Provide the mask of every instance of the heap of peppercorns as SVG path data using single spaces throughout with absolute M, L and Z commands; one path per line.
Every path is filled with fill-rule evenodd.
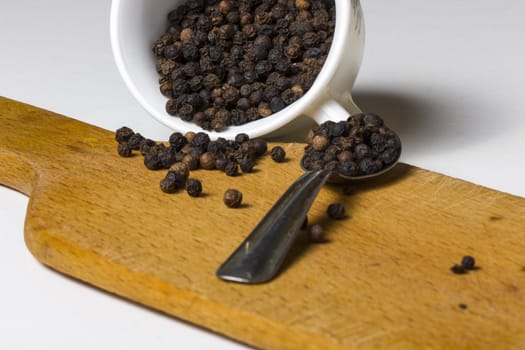
M 345 121 L 336 122 L 328 121 L 310 130 L 307 140 L 308 144 L 301 160 L 301 166 L 306 170 L 331 169 L 346 177 L 353 177 L 374 174 L 393 164 L 399 158 L 401 150 L 401 144 L 398 136 L 384 124 L 382 119 L 378 115 L 370 113 L 360 113 L 351 116 Z
M 270 115 L 281 110 L 301 97 L 312 85 L 326 59 L 332 41 L 335 24 L 335 5 L 333 0 L 189 0 L 168 14 L 169 29 L 153 44 L 153 52 L 156 57 L 156 68 L 161 77 L 159 81 L 161 93 L 169 99 L 166 105 L 167 113 L 195 123 L 206 130 L 222 131 L 229 125 L 241 125 Z
M 257 138 L 250 139 L 248 135 L 243 133 L 237 134 L 234 140 L 228 140 L 221 138 L 212 141 L 206 132 L 189 132 L 184 135 L 179 132 L 172 133 L 167 144 L 154 141 L 145 137 L 126 126 L 116 129 L 115 138 L 118 143 L 117 151 L 120 156 L 129 157 L 133 155 L 133 151 L 137 151 L 144 156 L 144 165 L 151 170 L 168 169 L 167 175 L 160 181 L 160 187 L 163 192 L 172 193 L 185 189 L 190 196 L 197 197 L 202 193 L 202 185 L 200 181 L 189 177 L 190 171 L 198 169 L 212 170 L 217 169 L 222 171 L 229 176 L 237 176 L 240 172 L 245 173 L 252 172 L 257 160 L 267 152 L 267 144 L 265 140 Z M 285 158 L 285 150 L 279 146 L 274 146 L 271 151 L 272 159 L 277 162 L 282 162 Z

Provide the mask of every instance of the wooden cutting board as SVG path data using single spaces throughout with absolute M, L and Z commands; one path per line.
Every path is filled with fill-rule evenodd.
M 284 144 L 289 161 L 278 165 L 267 157 L 258 163 L 256 173 L 232 178 L 216 171 L 197 171 L 192 174 L 202 180 L 205 194 L 202 198 L 192 198 L 183 193 L 169 195 L 161 192 L 158 184 L 165 171 L 148 171 L 142 164 L 142 157 L 122 158 L 117 155 L 113 132 L 105 130 L 2 97 L 0 101 L 0 183 L 30 195 L 25 226 L 25 240 L 29 249 L 38 260 L 56 270 L 126 298 L 259 348 L 277 349 L 432 348 L 525 348 L 525 199 L 513 196 L 401 163 L 381 179 L 356 184 L 352 195 L 344 195 L 338 186 L 328 185 L 323 188 L 309 214 L 309 223 L 324 223 L 329 239 L 327 244 L 309 244 L 304 234 L 299 238 L 281 274 L 269 284 L 243 285 L 225 282 L 214 277 L 215 270 L 241 242 L 281 194 L 301 173 L 298 164 L 303 144 Z M 231 186 L 243 191 L 245 207 L 230 210 L 222 202 L 222 193 Z M 480 268 L 465 275 L 453 274 L 449 269 L 465 255 L 474 255 Z M 343 202 L 350 216 L 343 221 L 329 221 L 324 210 L 333 201 Z

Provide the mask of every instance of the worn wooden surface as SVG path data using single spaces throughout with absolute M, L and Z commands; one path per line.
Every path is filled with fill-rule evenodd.
M 329 233 L 329 243 L 315 245 L 300 237 L 280 276 L 270 283 L 250 286 L 223 282 L 214 276 L 215 269 L 238 245 L 291 182 L 301 173 L 298 164 L 303 144 L 285 144 L 289 162 L 278 165 L 268 158 L 258 163 L 256 173 L 232 178 L 215 171 L 197 171 L 192 174 L 202 180 L 205 194 L 203 198 L 191 198 L 185 192 L 167 196 L 157 186 L 165 171 L 148 171 L 142 164 L 142 157 L 119 158 L 112 132 L 10 100 L 0 98 L 0 182 L 30 196 L 25 227 L 25 239 L 28 247 L 37 259 L 56 270 L 121 296 L 257 347 L 270 349 L 439 348 L 525 348 L 525 200 L 446 176 L 402 164 L 380 179 L 356 184 L 354 194 L 344 196 L 338 186 L 330 185 L 324 187 L 309 214 L 310 223 L 323 223 Z M 245 207 L 229 210 L 222 202 L 222 193 L 229 187 L 239 188 L 244 194 Z M 475 256 L 480 268 L 465 275 L 455 275 L 448 269 L 466 254 Z M 325 208 L 332 201 L 343 201 L 350 215 L 346 220 L 333 222 L 326 218 Z

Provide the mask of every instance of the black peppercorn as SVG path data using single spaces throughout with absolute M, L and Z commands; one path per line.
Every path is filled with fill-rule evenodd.
M 239 172 L 238 170 L 238 166 L 237 162 L 233 161 L 228 161 L 230 162 L 227 162 L 224 168 L 224 172 L 229 176 L 237 176 Z
M 216 155 L 215 166 L 217 169 L 222 170 L 224 171 L 229 161 L 225 154 L 221 153 L 220 153 Z
M 123 142 L 127 142 L 131 137 L 134 133 L 132 129 L 124 126 L 116 130 L 115 135 L 115 140 L 120 143 Z
M 249 173 L 253 171 L 253 167 L 255 166 L 255 162 L 252 158 L 248 157 L 245 157 L 240 163 L 240 169 L 241 169 L 243 173 Z
M 265 154 L 267 150 L 267 144 L 265 140 L 257 138 L 259 139 L 252 139 L 251 142 L 253 146 L 255 153 L 256 158 Z
M 197 197 L 201 195 L 202 191 L 202 185 L 200 181 L 199 180 L 190 178 L 186 180 L 186 182 L 185 187 L 188 194 L 192 197 Z
M 215 156 L 210 152 L 204 152 L 200 157 L 200 167 L 207 170 L 210 170 L 215 168 Z
M 323 227 L 319 224 L 314 224 L 309 228 L 308 233 L 308 237 L 311 242 L 316 243 L 322 243 L 326 242 L 325 233 Z
M 156 142 L 150 139 L 146 139 L 142 140 L 139 146 L 139 150 L 140 152 L 143 156 L 148 153 L 149 153 L 152 148 L 156 145 Z
M 321 135 L 317 135 L 313 137 L 312 142 L 312 146 L 315 151 L 322 151 L 326 149 L 330 144 L 330 141 L 328 137 Z
M 238 144 L 243 143 L 249 141 L 249 136 L 245 133 L 240 133 L 235 136 L 235 142 L 240 143 Z
M 189 61 L 198 61 L 200 57 L 200 52 L 197 46 L 196 46 L 192 44 L 184 44 L 182 48 L 182 53 L 185 59 Z
M 183 177 L 183 178 L 187 178 L 189 175 L 190 170 L 187 164 L 183 163 L 180 161 L 175 163 L 169 168 L 170 173 L 171 172 L 173 172 Z
M 462 259 L 461 264 L 465 269 L 469 270 L 473 270 L 475 267 L 475 259 L 471 256 L 464 256 Z
M 141 144 L 145 138 L 139 133 L 134 133 L 128 140 L 127 142 L 129 146 L 132 150 L 139 150 Z
M 262 60 L 258 62 L 257 63 L 254 69 L 258 77 L 264 78 L 270 74 L 270 73 L 273 68 L 272 64 L 268 61 L 266 60 Z
M 344 206 L 340 203 L 333 203 L 328 206 L 327 211 L 328 216 L 333 219 L 340 220 L 345 218 L 345 210 Z
M 269 103 L 262 101 L 264 102 L 260 102 L 257 108 L 257 111 L 260 116 L 265 117 L 266 117 L 272 114 L 272 111 Z
M 161 161 L 159 153 L 153 152 L 149 152 L 144 155 L 144 164 L 148 169 L 153 170 L 157 170 L 162 168 L 162 161 Z
M 183 157 L 182 162 L 187 165 L 190 170 L 197 170 L 200 164 L 200 152 L 197 150 L 193 150 L 187 154 Z
M 173 193 L 182 188 L 183 188 L 185 182 L 185 178 L 182 178 L 181 176 L 174 172 L 168 171 L 168 172 L 164 178 L 160 181 L 160 187 L 163 192 L 168 193 Z
M 286 153 L 284 149 L 280 146 L 274 146 L 271 150 L 271 157 L 274 161 L 279 163 L 284 162 L 286 157 Z
M 129 142 L 121 142 L 119 143 L 118 144 L 118 149 L 117 147 L 118 154 L 122 157 L 131 157 L 132 155 L 132 149 L 128 143 Z
M 226 206 L 230 208 L 237 208 L 241 206 L 242 200 L 243 198 L 242 194 L 239 190 L 235 189 L 229 189 L 225 191 L 223 198 L 223 200 Z

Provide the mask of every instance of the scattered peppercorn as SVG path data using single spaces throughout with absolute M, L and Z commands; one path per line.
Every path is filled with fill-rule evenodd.
M 345 218 L 345 210 L 344 206 L 340 203 L 333 203 L 328 206 L 327 211 L 328 216 L 333 219 L 340 220 Z
M 166 107 L 167 113 L 195 123 L 205 130 L 221 131 L 232 125 L 239 125 L 266 117 L 281 110 L 301 97 L 310 87 L 325 62 L 333 37 L 335 25 L 335 0 L 268 0 L 256 1 L 234 0 L 187 0 L 167 14 L 168 24 L 166 30 L 152 45 L 152 51 L 156 59 L 155 67 L 160 76 L 159 83 L 161 93 L 167 98 Z M 223 109 L 224 113 L 201 114 L 211 107 Z M 119 135 L 120 140 L 125 139 L 127 130 L 123 130 Z
M 186 185 L 185 185 L 187 193 L 192 197 L 197 197 L 201 195 L 202 191 L 202 186 L 201 182 L 197 179 L 196 179 L 191 178 L 186 180 Z
M 286 153 L 284 149 L 280 146 L 274 146 L 271 151 L 271 157 L 274 161 L 279 163 L 284 162 L 286 157 Z
M 173 193 L 184 186 L 184 180 L 186 180 L 182 178 L 174 172 L 168 172 L 164 178 L 160 181 L 160 187 L 163 192 L 168 193 Z
M 134 133 L 132 129 L 124 126 L 116 130 L 115 135 L 115 139 L 118 143 L 127 142 Z
M 128 142 L 122 142 L 118 144 L 118 150 L 117 148 L 118 154 L 122 157 L 131 157 L 132 155 L 132 149 L 129 144 Z
M 226 206 L 230 208 L 237 208 L 241 206 L 242 201 L 243 197 L 241 192 L 239 190 L 235 189 L 229 189 L 225 191 L 224 195 L 223 200 Z
M 319 224 L 314 224 L 309 228 L 308 233 L 308 237 L 311 242 L 317 243 L 321 243 L 326 242 L 325 233 L 323 227 Z
M 458 304 L 458 307 L 462 309 L 467 309 L 468 307 L 468 305 L 463 303 L 459 303 L 461 304 Z
M 469 270 L 473 270 L 475 267 L 475 259 L 471 256 L 464 256 L 462 259 L 461 264 L 465 269 Z
M 229 161 L 226 165 L 224 169 L 224 172 L 229 176 L 237 176 L 238 174 L 238 166 L 237 162 L 233 161 Z

